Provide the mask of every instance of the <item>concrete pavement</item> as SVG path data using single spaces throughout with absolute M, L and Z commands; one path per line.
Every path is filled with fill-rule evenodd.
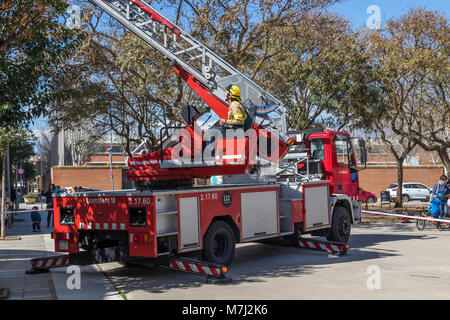
M 384 223 L 363 223 L 353 227 L 348 255 L 342 257 L 314 251 L 253 243 L 238 245 L 235 258 L 227 275 L 233 278 L 232 284 L 216 285 L 205 284 L 201 277 L 167 270 L 151 270 L 144 268 L 125 268 L 113 263 L 103 265 L 109 279 L 130 299 L 223 300 L 235 299 L 242 300 L 274 300 L 343 299 L 353 300 L 366 299 L 428 299 L 433 300 L 450 299 L 450 256 L 448 252 L 450 244 L 450 231 L 437 231 L 430 226 L 422 232 L 417 230 L 414 223 L 405 224 L 397 222 Z
M 14 224 L 6 229 L 6 236 L 19 236 L 21 240 L 0 240 L 0 288 L 9 288 L 9 299 L 26 299 L 51 300 L 62 299 L 66 300 L 81 299 L 86 300 L 123 299 L 111 283 L 103 276 L 102 272 L 97 265 L 80 267 L 80 284 L 79 288 L 66 284 L 75 282 L 71 276 L 75 274 L 73 270 L 69 274 L 67 267 L 54 269 L 47 273 L 29 275 L 24 272 L 31 268 L 30 259 L 58 254 L 54 252 L 54 245 L 50 235 L 52 228 L 46 228 L 47 212 L 41 212 L 41 232 L 32 232 L 30 211 L 24 211 L 16 214 Z M 30 210 L 34 205 L 20 204 L 20 210 Z M 42 207 L 37 203 L 38 208 Z
M 16 221 L 12 228 L 6 230 L 9 236 L 20 236 L 21 240 L 0 241 L 0 287 L 10 288 L 10 299 L 78 299 L 89 300 L 122 299 L 182 300 L 277 299 L 287 300 L 324 299 L 450 299 L 450 257 L 448 250 L 450 243 L 450 231 L 437 231 L 430 226 L 423 231 L 417 231 L 414 223 L 404 224 L 394 221 L 358 224 L 353 227 L 348 255 L 343 257 L 313 251 L 253 243 L 238 245 L 235 258 L 228 275 L 234 279 L 231 284 L 217 285 L 206 284 L 203 277 L 168 270 L 139 267 L 130 268 L 113 263 L 80 267 L 80 288 L 70 289 L 71 273 L 67 273 L 68 268 L 58 268 L 44 274 L 26 275 L 25 270 L 30 268 L 29 259 L 54 254 L 53 242 L 49 234 L 51 230 L 46 228 L 46 213 L 42 213 L 42 233 L 31 233 L 30 212 L 22 212 L 16 215 Z

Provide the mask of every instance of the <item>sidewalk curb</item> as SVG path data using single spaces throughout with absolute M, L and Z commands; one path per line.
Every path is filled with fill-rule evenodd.
M 9 289 L 7 288 L 0 288 L 0 300 L 7 299 L 9 296 Z
M 0 238 L 0 241 L 8 241 L 17 240 L 21 240 L 21 237 L 19 236 L 5 236 L 5 238 L 3 239 Z

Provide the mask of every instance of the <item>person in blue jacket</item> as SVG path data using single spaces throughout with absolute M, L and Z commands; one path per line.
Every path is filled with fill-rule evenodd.
M 40 231 L 40 227 L 41 217 L 37 206 L 34 206 L 32 209 L 31 215 L 32 225 L 33 232 Z
M 431 199 L 431 203 L 429 209 L 429 211 L 432 217 L 437 218 L 441 216 L 441 206 L 442 204 L 441 195 L 440 193 L 436 193 Z
M 431 199 L 431 203 L 429 208 L 429 212 L 433 218 L 442 219 L 444 215 L 444 213 L 442 209 L 443 199 L 441 194 L 440 193 L 436 193 Z M 440 221 L 436 221 L 436 226 L 439 230 L 441 227 L 441 223 Z
M 442 175 L 437 183 L 435 183 L 432 190 L 431 198 L 432 200 L 434 196 L 439 193 L 440 194 L 439 198 L 442 200 L 441 209 L 440 207 L 441 212 L 441 216 L 445 216 L 447 210 L 446 205 L 446 201 L 443 200 L 446 199 L 446 196 L 450 191 L 448 188 L 447 183 L 448 177 L 444 175 Z

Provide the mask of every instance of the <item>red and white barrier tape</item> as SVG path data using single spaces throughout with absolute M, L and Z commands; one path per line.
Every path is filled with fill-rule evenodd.
M 386 212 L 370 211 L 363 210 L 360 212 L 364 213 L 368 213 L 373 214 L 390 216 L 403 217 L 411 219 L 418 219 L 423 220 L 434 221 L 445 222 L 450 223 L 450 220 L 433 218 L 428 218 L 419 216 L 415 216 L 398 214 L 388 213 Z
M 220 268 L 211 267 L 194 263 L 187 262 L 179 260 L 170 260 L 170 267 L 176 269 L 186 271 L 203 274 L 204 275 L 208 275 L 216 277 L 220 276 L 222 273 Z
M 40 209 L 36 210 L 30 209 L 21 210 L 13 211 L 5 211 L 1 212 L 0 210 L 0 214 L 3 213 L 19 213 L 32 212 L 49 211 L 53 211 L 54 209 L 55 208 L 50 208 L 48 209 Z

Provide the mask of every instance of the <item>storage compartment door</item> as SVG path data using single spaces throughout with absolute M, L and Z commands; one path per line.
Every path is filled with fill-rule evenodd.
M 198 197 L 180 197 L 179 200 L 179 209 L 180 243 L 180 252 L 190 251 L 199 249 L 201 244 L 200 239 L 200 229 L 199 212 Z
M 305 230 L 319 229 L 322 227 L 330 225 L 330 202 L 328 189 L 328 185 L 316 186 L 306 186 L 305 184 L 304 189 L 305 211 Z
M 278 233 L 278 202 L 277 191 L 269 191 L 265 192 L 241 193 L 242 223 L 242 239 L 245 239 L 261 237 L 272 235 Z

